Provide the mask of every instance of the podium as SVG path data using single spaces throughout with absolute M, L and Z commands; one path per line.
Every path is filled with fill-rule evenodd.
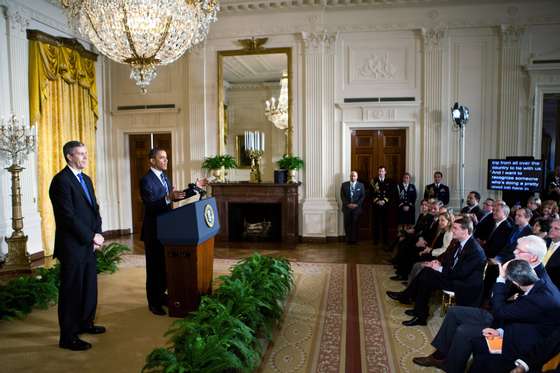
M 181 207 L 157 216 L 157 224 L 158 240 L 164 245 L 168 294 L 169 300 L 169 315 L 173 317 L 183 317 L 198 308 L 201 296 L 211 293 L 211 287 L 213 271 L 214 247 L 214 237 L 220 229 L 215 198 L 207 198 Z

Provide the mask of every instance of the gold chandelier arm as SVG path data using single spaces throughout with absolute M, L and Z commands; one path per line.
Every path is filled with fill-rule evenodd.
M 172 21 L 172 17 L 168 17 L 167 20 L 163 34 L 161 38 L 161 40 L 156 50 L 153 55 L 149 57 L 150 61 L 152 59 L 156 59 L 154 58 L 164 45 L 166 40 L 169 33 L 169 29 Z
M 104 40 L 103 40 L 95 27 L 95 26 L 91 17 L 90 13 L 89 8 L 86 7 L 85 12 L 87 18 L 93 31 L 94 31 L 96 35 L 103 44 L 104 42 Z
M 125 6 L 123 2 L 122 8 L 123 12 L 123 19 L 125 34 L 129 43 L 130 48 L 132 53 L 136 59 L 140 60 L 141 58 L 138 54 L 135 47 L 130 30 L 128 23 L 128 14 Z

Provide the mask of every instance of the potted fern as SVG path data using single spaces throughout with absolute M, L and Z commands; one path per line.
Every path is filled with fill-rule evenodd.
M 288 155 L 284 155 L 277 163 L 280 169 L 288 170 L 288 183 L 296 183 L 297 181 L 296 175 L 296 171 L 304 167 L 304 161 L 296 156 Z
M 222 160 L 222 156 L 216 155 L 217 156 L 208 157 L 204 160 L 201 167 L 210 171 L 213 176 L 220 182 L 224 181 L 225 172 L 223 168 Z

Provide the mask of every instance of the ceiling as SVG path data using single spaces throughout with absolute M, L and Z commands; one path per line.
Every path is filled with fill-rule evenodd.
M 223 72 L 224 80 L 230 84 L 249 83 L 276 82 L 280 81 L 283 72 L 287 72 L 287 54 L 263 54 L 261 55 L 223 56 Z

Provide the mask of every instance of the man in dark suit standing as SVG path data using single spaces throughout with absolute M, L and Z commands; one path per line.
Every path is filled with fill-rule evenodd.
M 83 333 L 94 334 L 105 333 L 105 328 L 94 324 L 97 301 L 97 279 L 95 251 L 105 242 L 101 232 L 101 218 L 91 179 L 81 171 L 87 166 L 87 150 L 84 144 L 78 141 L 70 141 L 63 146 L 63 153 L 68 166 L 54 176 L 49 189 L 49 195 L 52 203 L 56 227 L 54 249 L 54 257 L 60 261 L 60 282 L 58 308 L 58 315 L 60 330 L 59 347 L 76 351 L 91 349 L 91 344 L 80 339 L 78 335 Z
M 548 248 L 543 260 L 546 270 L 550 277 L 552 282 L 560 289 L 560 224 L 560 220 L 556 219 L 551 223 L 551 227 L 548 236 L 552 241 Z
M 373 222 L 373 237 L 374 243 L 378 243 L 381 239 L 384 244 L 388 244 L 388 214 L 391 195 L 391 185 L 386 176 L 387 172 L 385 166 L 378 166 L 378 176 L 370 181 L 370 185 L 372 192 Z
M 147 298 L 150 311 L 157 315 L 165 315 L 166 313 L 162 306 L 166 304 L 166 277 L 164 247 L 157 238 L 157 216 L 172 209 L 171 202 L 183 199 L 186 194 L 182 191 L 175 191 L 164 172 L 167 168 L 168 162 L 166 150 L 154 148 L 149 151 L 150 170 L 140 179 L 140 187 L 141 197 L 144 204 L 144 216 L 141 235 L 141 239 L 144 243 L 146 262 L 146 286 Z
M 167 171 L 168 160 L 166 151 L 158 148 L 152 148 L 149 153 L 150 170 L 140 179 L 140 187 L 141 197 L 144 204 L 144 216 L 141 235 L 141 240 L 144 241 L 146 261 L 146 284 L 147 298 L 150 311 L 157 315 L 165 315 L 166 313 L 162 306 L 167 304 L 165 291 L 167 290 L 164 247 L 157 238 L 157 216 L 162 213 L 170 211 L 172 207 L 171 202 L 186 198 L 185 191 L 176 191 L 163 171 Z M 204 187 L 207 182 L 206 178 L 195 181 L 197 188 Z
M 484 253 L 476 240 L 472 236 L 473 227 L 470 218 L 466 216 L 454 221 L 452 229 L 453 233 L 453 239 L 457 240 L 459 244 L 448 264 L 435 260 L 426 264 L 426 266 L 403 292 L 395 292 L 387 291 L 387 296 L 407 305 L 413 299 L 415 303 L 414 309 L 407 312 L 413 319 L 403 322 L 404 326 L 426 325 L 429 309 L 429 299 L 433 291 L 437 289 L 444 289 L 454 291 L 458 305 L 479 307 L 483 286 L 483 272 L 486 260 Z
M 359 226 L 359 217 L 362 211 L 362 204 L 365 197 L 365 189 L 363 183 L 357 181 L 358 177 L 358 173 L 355 171 L 351 171 L 350 176 L 350 180 L 343 183 L 341 187 L 341 191 L 342 209 L 344 217 L 344 224 L 346 239 L 347 243 L 353 244 L 357 243 L 359 234 L 358 230 Z
M 436 171 L 434 174 L 434 183 L 430 184 L 425 187 L 424 195 L 424 199 L 430 199 L 434 198 L 442 202 L 446 207 L 449 203 L 450 196 L 449 187 L 442 183 L 443 175 L 441 171 Z

